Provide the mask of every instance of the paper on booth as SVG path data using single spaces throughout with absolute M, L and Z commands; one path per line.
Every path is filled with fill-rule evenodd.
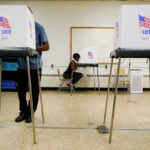
M 138 50 L 143 49 L 150 49 L 150 5 L 123 5 L 119 10 L 115 24 L 115 32 L 114 49 L 122 48 L 129 49 L 134 49 Z
M 0 5 L 0 49 L 5 48 L 28 48 L 35 49 L 35 44 L 36 46 L 35 39 L 35 25 L 33 16 L 28 7 L 24 5 Z

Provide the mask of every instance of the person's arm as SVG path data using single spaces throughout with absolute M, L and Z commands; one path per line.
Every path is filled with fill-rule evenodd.
M 47 41 L 45 42 L 43 42 L 42 45 L 38 46 L 36 46 L 36 50 L 39 51 L 48 51 L 50 47 L 49 44 L 49 42 Z
M 76 64 L 72 59 L 71 63 L 71 67 L 72 71 L 75 71 L 77 69 L 77 65 Z
M 48 51 L 50 47 L 49 44 L 45 29 L 44 28 L 43 26 L 37 23 L 36 24 L 37 28 L 36 29 L 37 35 L 35 35 L 39 37 L 36 37 L 36 41 L 37 39 L 39 40 L 35 42 L 37 42 L 36 49 L 38 51 Z

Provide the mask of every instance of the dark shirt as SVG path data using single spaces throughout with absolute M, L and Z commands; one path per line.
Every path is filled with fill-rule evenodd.
M 64 74 L 71 75 L 72 71 L 71 65 L 71 61 L 67 69 L 64 73 Z M 73 60 L 75 64 L 76 66 L 76 62 Z
M 45 30 L 43 26 L 36 22 L 35 23 L 36 41 L 36 45 L 39 46 L 44 42 L 47 42 L 48 40 Z M 25 69 L 27 69 L 27 65 L 25 60 L 24 58 L 20 58 L 18 60 L 20 70 L 21 69 L 27 70 Z M 30 68 L 33 69 L 37 69 L 36 62 L 36 58 L 30 58 Z M 42 68 L 43 63 L 42 60 L 42 52 L 39 52 L 39 59 L 38 57 L 39 63 L 39 68 Z

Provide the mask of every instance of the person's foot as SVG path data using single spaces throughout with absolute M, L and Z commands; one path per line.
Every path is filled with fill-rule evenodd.
M 15 118 L 15 122 L 20 122 L 24 120 L 25 120 L 25 113 L 21 112 L 20 112 L 18 117 Z
M 69 83 L 66 85 L 71 88 L 71 87 L 75 90 L 76 87 L 73 85 L 75 84 Z
M 27 115 L 25 119 L 25 122 L 28 123 L 32 122 L 32 120 L 31 115 Z
M 73 88 L 75 91 L 76 88 L 73 84 Z

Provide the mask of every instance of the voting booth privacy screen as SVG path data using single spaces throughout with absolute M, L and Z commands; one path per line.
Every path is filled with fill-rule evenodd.
M 123 5 L 119 10 L 117 16 L 115 24 L 115 32 L 114 45 L 114 49 L 122 48 L 129 49 L 137 49 L 135 50 L 142 49 L 150 49 L 150 5 Z
M 81 50 L 79 54 L 80 54 L 80 58 L 79 63 L 98 63 L 98 58 L 97 60 L 98 52 L 98 48 L 94 47 L 87 47 L 89 48 L 85 48 Z
M 19 48 L 23 47 L 24 48 L 28 48 L 35 49 L 35 25 L 33 16 L 31 12 L 27 6 L 23 5 L 0 5 L 0 49 L 7 48 L 11 49 L 12 48 Z

